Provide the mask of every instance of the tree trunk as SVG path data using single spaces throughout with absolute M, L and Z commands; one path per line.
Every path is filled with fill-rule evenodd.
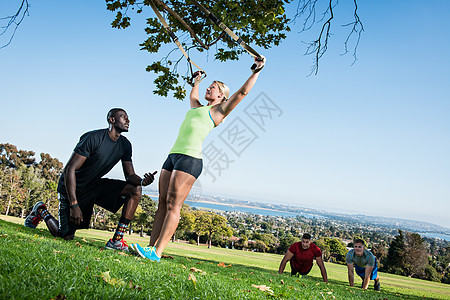
M 10 193 L 9 198 L 9 199 L 6 212 L 5 213 L 6 216 L 8 216 L 9 212 L 12 202 L 12 196 Z
M 11 185 L 10 189 L 9 198 L 7 209 L 5 215 L 8 216 L 10 208 L 12 204 L 12 196 L 13 184 L 12 175 L 11 173 L 11 177 L 10 181 Z
M 197 234 L 197 245 L 198 247 L 200 243 L 199 242 L 199 234 Z
M 141 226 L 140 233 L 140 237 L 143 237 L 143 230 L 144 226 L 142 224 Z
M 29 202 L 31 195 L 30 197 L 31 193 L 31 190 L 29 190 L 31 189 L 27 190 L 27 194 L 25 204 L 26 202 L 27 207 L 28 206 L 30 201 Z M 25 208 L 22 208 L 21 213 L 21 218 L 24 218 L 25 212 Z
M 100 208 L 96 213 L 95 210 L 96 209 L 93 209 L 93 213 L 94 217 L 92 222 L 91 224 L 91 228 L 93 228 L 94 224 L 97 223 L 98 218 L 101 212 Z
M 93 212 L 94 218 L 91 219 L 90 229 L 92 229 L 96 221 L 97 217 L 97 213 L 95 212 L 95 208 L 93 208 Z

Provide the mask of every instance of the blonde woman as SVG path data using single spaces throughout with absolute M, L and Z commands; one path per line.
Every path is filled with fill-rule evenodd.
M 229 98 L 229 88 L 223 83 L 215 80 L 207 89 L 204 97 L 207 102 L 206 107 L 201 104 L 199 98 L 199 84 L 201 80 L 201 74 L 196 75 L 190 95 L 190 102 L 191 108 L 187 113 L 179 131 L 178 137 L 167 159 L 163 165 L 159 181 L 159 202 L 148 247 L 142 247 L 137 244 L 131 244 L 132 248 L 140 255 L 153 261 L 159 261 L 166 246 L 177 228 L 180 217 L 180 210 L 194 183 L 202 171 L 202 143 L 211 130 L 220 124 L 224 119 L 243 99 L 250 91 L 256 82 L 260 71 L 265 65 L 265 58 L 255 58 L 255 64 L 250 76 L 238 91 Z

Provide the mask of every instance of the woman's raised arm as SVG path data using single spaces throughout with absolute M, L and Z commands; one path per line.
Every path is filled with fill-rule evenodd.
M 259 71 L 264 67 L 266 59 L 262 55 L 261 59 L 255 58 L 256 69 L 252 69 L 252 74 L 240 88 L 240 89 L 233 94 L 228 100 L 219 104 L 212 108 L 211 114 L 214 114 L 213 119 L 218 124 L 237 106 L 250 91 L 253 87 L 256 82 L 260 72 Z
M 199 83 L 201 82 L 202 78 L 202 74 L 199 70 L 198 72 L 194 73 L 194 76 L 192 89 L 190 93 L 190 102 L 191 108 L 195 108 L 200 107 L 202 106 L 199 100 Z

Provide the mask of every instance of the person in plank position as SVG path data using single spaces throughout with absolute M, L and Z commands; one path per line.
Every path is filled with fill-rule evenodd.
M 286 264 L 289 260 L 291 269 L 291 275 L 296 275 L 297 273 L 301 275 L 307 275 L 311 270 L 313 266 L 313 260 L 315 259 L 320 269 L 323 281 L 327 283 L 328 281 L 327 276 L 327 272 L 324 265 L 321 249 L 315 244 L 311 242 L 311 234 L 305 233 L 302 237 L 301 241 L 295 243 L 291 245 L 285 255 L 280 264 L 279 269 L 279 274 L 283 274 Z
M 366 289 L 368 288 L 370 280 L 374 280 L 374 290 L 380 291 L 380 284 L 379 277 L 377 273 L 377 261 L 375 256 L 369 250 L 365 249 L 365 244 L 364 240 L 360 239 L 355 239 L 353 244 L 354 248 L 347 253 L 346 259 L 348 271 L 348 278 L 350 286 L 354 287 L 354 269 L 357 274 L 363 280 L 361 288 Z
M 94 204 L 101 206 L 111 212 L 115 213 L 123 206 L 121 217 L 114 235 L 106 244 L 105 248 L 115 250 L 128 251 L 128 246 L 123 237 L 133 217 L 142 194 L 142 186 L 146 186 L 152 183 L 156 172 L 144 174 L 143 179 L 135 173 L 132 161 L 132 146 L 128 139 L 121 134 L 128 131 L 130 121 L 124 109 L 114 108 L 107 113 L 108 128 L 90 131 L 82 135 L 60 177 L 57 189 L 59 196 L 59 221 L 51 215 L 42 201 L 37 202 L 25 220 L 25 227 L 35 228 L 43 219 L 53 236 L 70 240 L 74 238 L 76 230 L 89 227 Z M 126 181 L 102 178 L 121 160 Z

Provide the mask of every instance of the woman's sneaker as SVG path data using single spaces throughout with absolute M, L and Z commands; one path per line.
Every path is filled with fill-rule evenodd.
M 374 284 L 374 290 L 376 291 L 380 291 L 380 282 L 378 282 Z
M 105 246 L 105 249 L 123 251 L 129 251 L 128 246 L 125 240 L 123 239 L 116 241 L 111 240 L 113 239 L 109 239 Z
M 26 217 L 24 224 L 24 226 L 35 229 L 39 223 L 42 219 L 42 218 L 38 212 L 38 210 L 46 210 L 46 206 L 45 205 L 41 200 L 34 205 L 32 210 L 30 214 Z
M 141 257 L 150 259 L 151 261 L 160 262 L 160 257 L 157 255 L 155 247 L 141 247 L 139 244 L 135 243 L 137 244 L 132 244 L 131 246 Z

